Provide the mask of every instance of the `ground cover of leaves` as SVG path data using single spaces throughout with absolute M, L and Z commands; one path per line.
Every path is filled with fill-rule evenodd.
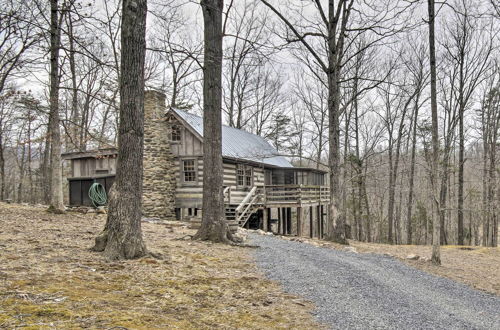
M 143 223 L 143 233 L 149 250 L 163 255 L 163 260 L 149 257 L 130 261 L 108 262 L 100 254 L 89 251 L 94 238 L 104 225 L 106 215 L 69 213 L 60 215 L 46 213 L 44 208 L 0 203 L 0 328 L 107 328 L 118 327 L 122 328 L 223 329 L 318 328 L 311 315 L 312 304 L 294 296 L 283 293 L 278 285 L 263 278 L 253 263 L 248 248 L 235 247 L 182 240 L 173 240 L 193 233 L 188 228 L 161 224 Z
M 431 246 L 417 245 L 395 245 L 361 242 L 353 240 L 349 240 L 350 246 L 360 253 L 373 253 L 390 255 L 406 263 L 411 266 L 429 273 L 454 280 L 465 284 L 476 289 L 495 294 L 500 296 L 500 247 L 465 246 L 447 245 L 441 247 L 441 252 L 442 266 L 433 265 L 429 260 L 431 256 Z M 338 249 L 345 249 L 345 246 L 321 240 L 304 238 L 295 238 L 285 237 L 285 239 L 299 240 L 313 245 L 333 248 Z M 420 258 L 417 260 L 410 260 L 406 258 L 410 255 L 415 255 Z

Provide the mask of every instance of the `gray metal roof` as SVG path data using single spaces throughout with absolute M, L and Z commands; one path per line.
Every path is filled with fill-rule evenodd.
M 238 158 L 280 167 L 294 167 L 285 157 L 279 155 L 276 149 L 269 144 L 265 139 L 259 136 L 240 129 L 222 125 L 222 151 L 223 157 Z M 178 109 L 171 109 L 194 129 L 203 138 L 203 118 Z

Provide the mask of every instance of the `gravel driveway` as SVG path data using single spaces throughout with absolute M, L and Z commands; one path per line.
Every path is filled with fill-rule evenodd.
M 315 303 L 317 307 L 314 313 L 318 321 L 335 329 L 500 329 L 500 297 L 474 290 L 466 286 L 447 279 L 434 276 L 410 267 L 388 256 L 369 254 L 359 254 L 312 246 L 308 244 L 252 234 L 250 243 L 261 246 L 255 252 L 256 262 L 270 279 L 280 282 L 287 292 L 299 295 Z

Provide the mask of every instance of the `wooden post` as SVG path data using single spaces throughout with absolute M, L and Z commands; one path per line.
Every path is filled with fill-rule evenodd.
M 278 234 L 282 234 L 281 229 L 282 231 L 281 216 L 281 209 L 279 208 L 277 208 L 278 218 Z
M 320 240 L 322 237 L 322 233 L 321 216 L 321 207 L 319 203 L 316 208 L 316 217 L 317 231 L 317 235 Z
M 322 206 L 322 218 L 324 229 L 324 233 L 329 233 L 330 231 L 328 220 L 326 223 L 324 220 L 325 219 L 324 214 L 326 215 L 326 219 L 329 219 L 329 207 L 326 207 L 326 210 L 323 204 Z
M 286 235 L 288 230 L 287 225 L 287 215 L 286 208 L 282 208 L 282 217 L 283 227 L 282 225 L 283 231 L 283 235 Z
M 263 211 L 262 215 L 263 223 L 262 229 L 267 232 L 269 228 L 268 227 L 269 222 L 268 219 L 268 215 L 269 213 L 267 208 L 264 208 Z
M 292 215 L 291 208 L 287 208 L 287 234 L 292 235 L 293 226 L 292 225 Z
M 309 230 L 309 234 L 308 234 L 310 238 L 314 238 L 314 226 L 313 219 L 314 217 L 313 210 L 312 206 L 309 206 L 308 209 L 308 214 Z
M 297 207 L 297 236 L 301 237 L 300 236 L 302 235 L 302 209 L 301 207 Z

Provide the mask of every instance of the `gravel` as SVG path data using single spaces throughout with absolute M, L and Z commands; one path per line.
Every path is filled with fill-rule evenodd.
M 274 237 L 252 234 L 250 243 L 261 246 L 255 252 L 255 259 L 268 278 L 280 282 L 287 292 L 301 296 L 315 303 L 316 309 L 312 312 L 318 321 L 333 329 L 500 329 L 500 297 L 472 289 L 462 284 L 426 273 L 410 267 L 388 256 L 369 254 L 359 254 L 318 247 L 303 243 L 284 240 Z

